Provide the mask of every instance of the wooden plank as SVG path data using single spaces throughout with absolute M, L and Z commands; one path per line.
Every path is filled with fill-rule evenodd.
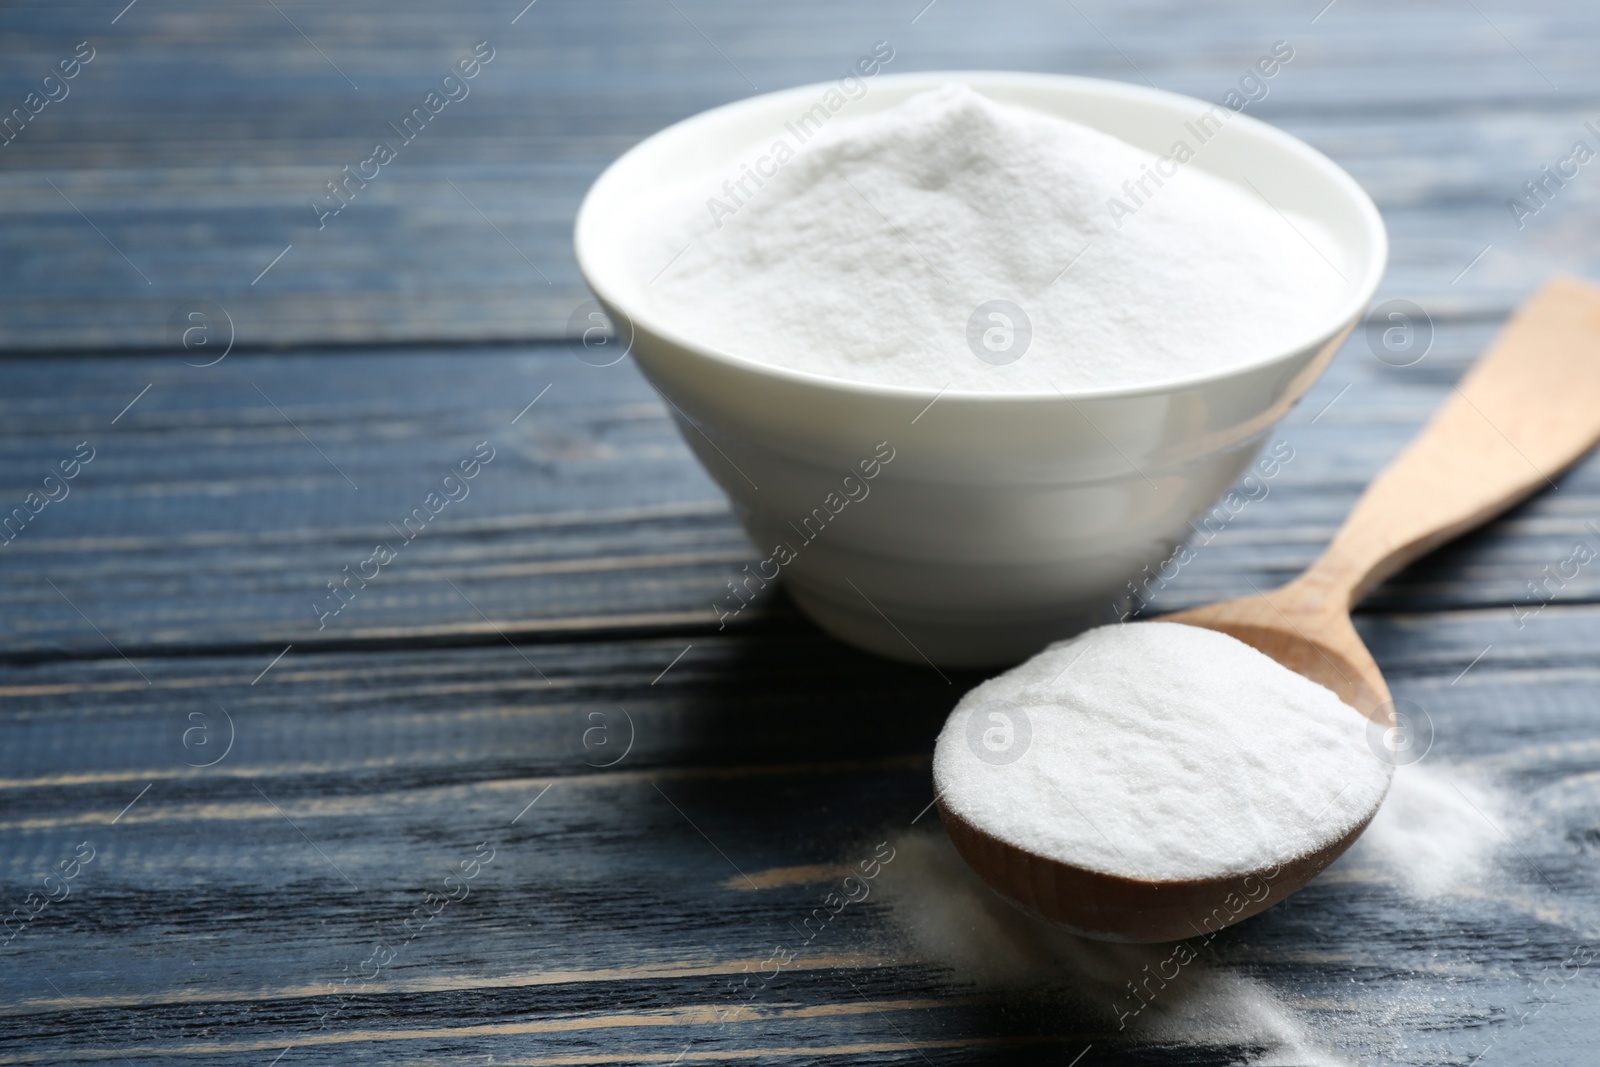
M 225 646 L 275 652 L 288 643 L 500 640 L 499 634 L 553 635 L 622 627 L 694 634 L 718 629 L 713 606 L 738 568 L 757 557 L 713 484 L 687 452 L 658 401 L 629 363 L 593 368 L 559 345 L 499 351 L 402 350 L 379 353 L 236 354 L 206 370 L 157 356 L 97 361 L 95 372 L 42 359 L 5 363 L 12 388 L 0 402 L 0 456 L 9 475 L 2 499 L 14 507 L 84 440 L 97 450 L 64 499 L 49 505 L 5 547 L 0 589 L 14 609 L 0 621 L 7 656 L 96 655 Z M 1153 610 L 1172 610 L 1281 583 L 1314 559 L 1366 482 L 1420 426 L 1493 333 L 1494 324 L 1439 322 L 1432 351 L 1413 367 L 1382 364 L 1358 335 L 1278 432 L 1294 456 L 1247 504 L 1198 523 L 1193 558 L 1165 583 L 1153 575 L 1140 593 Z M 1581 603 L 1600 597 L 1600 566 L 1570 564 L 1575 545 L 1600 543 L 1600 462 L 1589 460 L 1507 518 L 1398 576 L 1370 599 L 1369 610 L 1496 606 L 1509 619 L 1544 602 Z M 450 504 L 413 541 L 400 541 L 401 526 L 450 469 L 486 440 L 497 450 L 459 504 Z M 328 583 L 358 569 L 379 541 L 398 545 L 398 559 L 335 615 Z M 736 625 L 792 624 L 780 597 L 743 612 Z
M 965 684 L 850 653 L 820 638 L 707 638 L 657 681 L 676 646 L 663 640 L 288 657 L 255 686 L 250 657 L 158 657 L 127 663 L 41 664 L 0 669 L 0 884 L 17 903 L 81 840 L 95 847 L 67 899 L 51 904 L 2 950 L 0 1061 L 261 1062 L 290 1046 L 302 1063 L 472 1055 L 522 1063 L 700 1060 L 962 1062 L 1003 1041 L 1022 1062 L 1074 1056 L 1090 1043 L 1113 1062 L 1225 1062 L 1249 1054 L 1376 1056 L 1414 1041 L 1410 1062 L 1467 1062 L 1495 1039 L 1580 1047 L 1588 1031 L 1514 1017 L 1549 999 L 1581 1012 L 1593 980 L 1582 970 L 1553 996 L 1530 983 L 1565 960 L 1600 918 L 1595 851 L 1586 845 L 1600 751 L 1592 737 L 1600 608 L 1559 607 L 1473 664 L 1498 622 L 1484 612 L 1385 617 L 1364 627 L 1400 696 L 1429 710 L 1438 739 L 1422 769 L 1449 782 L 1491 784 L 1496 825 L 1511 841 L 1436 897 L 1418 897 L 1386 854 L 1361 846 L 1293 901 L 1201 945 L 1202 961 L 1125 1032 L 1116 1026 L 1127 988 L 1173 950 L 1086 945 L 1034 925 L 971 884 L 936 828 L 912 823 L 929 799 L 927 753 L 946 708 Z M 336 990 L 424 898 L 486 839 L 496 851 L 457 901 L 341 999 Z M 808 940 L 793 930 L 843 876 L 886 839 L 896 851 L 868 893 Z M 796 959 L 742 1005 L 727 993 L 779 945 Z M 620 743 L 627 707 L 636 743 L 618 762 L 588 731 L 601 722 Z M 542 685 L 524 655 L 553 679 Z
M 548 587 L 564 617 L 675 615 L 691 604 L 709 616 L 708 592 L 746 548 L 715 488 L 691 460 L 649 389 L 630 367 L 595 368 L 556 347 L 512 356 L 439 352 L 345 355 L 332 359 L 231 357 L 201 371 L 172 360 L 110 361 L 67 397 L 51 381 L 70 368 L 32 362 L 8 364 L 18 391 L 7 418 L 8 499 L 21 504 L 34 484 L 85 440 L 97 451 L 63 500 L 49 505 L 7 546 L 6 579 L 28 585 L 27 613 L 10 615 L 11 649 L 90 646 L 61 636 L 85 624 L 73 603 L 116 644 L 179 646 L 262 637 L 256 623 L 238 623 L 266 609 L 279 633 L 319 633 L 313 599 L 370 555 L 378 540 L 398 545 L 392 577 L 411 572 L 404 583 L 374 582 L 328 624 L 334 634 L 421 621 L 435 602 L 456 625 L 486 625 L 476 606 L 499 617 L 522 614 L 526 586 Z M 414 514 L 462 461 L 472 461 L 484 441 L 492 457 L 465 486 L 467 495 L 424 525 Z M 132 627 L 113 621 L 108 596 L 141 617 Z M 195 609 L 206 602 L 221 625 L 193 627 Z M 489 569 L 474 579 L 457 568 L 468 563 Z M 426 399 L 418 409 L 398 399 L 407 394 Z M 134 580 L 118 593 L 115 571 Z
M 0 347 L 116 347 L 88 361 L 12 358 L 0 364 L 0 501 L 19 502 L 83 440 L 96 457 L 0 556 L 0 888 L 17 907 L 85 840 L 97 851 L 58 900 L 0 947 L 0 1063 L 115 1062 L 936 1063 L 1502 1062 L 1577 1062 L 1594 1033 L 1596 896 L 1598 570 L 1563 571 L 1579 542 L 1600 547 L 1600 466 L 1589 460 L 1513 515 L 1386 584 L 1357 621 L 1396 691 L 1432 723 L 1433 749 L 1400 775 L 1388 810 L 1433 819 L 1376 830 L 1302 895 L 1210 941 L 1170 983 L 1154 979 L 1173 950 L 1084 945 L 1019 916 L 971 882 L 926 810 L 931 741 L 954 697 L 973 682 L 873 660 L 823 638 L 774 598 L 718 634 L 708 605 L 752 549 L 632 367 L 589 368 L 558 344 L 258 351 L 279 343 L 557 337 L 580 294 L 565 242 L 576 198 L 606 160 L 672 119 L 751 91 L 824 78 L 875 38 L 895 41 L 898 69 L 998 65 L 1122 77 L 1215 99 L 1272 39 L 1293 39 L 1298 57 L 1254 112 L 1309 138 L 1373 189 L 1396 241 L 1383 297 L 1415 299 L 1437 320 L 1433 350 L 1413 367 L 1382 364 L 1359 335 L 1278 433 L 1295 457 L 1150 599 L 1171 609 L 1285 579 L 1314 557 L 1362 486 L 1446 395 L 1505 309 L 1558 265 L 1599 274 L 1585 222 L 1596 196 L 1581 177 L 1519 232 L 1503 199 L 1580 136 L 1600 83 L 1585 49 L 1600 13 L 1551 3 L 1471 10 L 1344 1 L 1320 13 L 1213 4 L 845 6 L 537 5 L 508 25 L 520 3 L 460 9 L 279 4 L 332 63 L 271 8 L 142 3 L 122 13 L 76 4 L 11 9 L 0 22 L 0 90 L 20 100 L 38 68 L 90 33 L 103 51 L 0 161 Z M 415 75 L 487 36 L 502 50 L 466 101 L 322 233 L 294 218 L 307 195 L 418 95 Z M 378 582 L 318 630 L 310 599 L 414 507 L 481 440 L 496 457 Z M 183 366 L 163 336 L 173 306 L 202 296 L 235 314 L 240 349 L 209 370 Z M 870 891 L 811 936 L 816 907 L 883 840 L 897 849 Z M 486 840 L 496 849 L 460 899 L 410 937 L 414 911 Z M 54 180 L 139 266 L 120 258 L 42 179 Z M 255 286 L 249 280 L 292 239 L 297 247 Z
M 10 297 L 0 315 L 0 348 L 170 347 L 165 324 L 184 302 L 209 298 L 229 310 L 243 345 L 554 338 L 567 334 L 570 313 L 587 298 L 570 251 L 570 220 L 589 181 L 628 145 L 681 117 L 755 91 L 827 79 L 880 39 L 897 48 L 892 70 L 1001 67 L 1108 76 L 1220 100 L 1274 39 L 1292 40 L 1297 54 L 1251 111 L 1309 139 L 1347 167 L 1374 192 L 1396 239 L 1386 294 L 1407 296 L 1443 313 L 1502 313 L 1554 268 L 1600 274 L 1585 216 L 1599 194 L 1580 177 L 1521 231 L 1505 201 L 1583 136 L 1600 83 L 1590 63 L 1563 43 L 1595 33 L 1594 13 L 1551 1 L 1497 16 L 1345 0 L 1315 22 L 1267 8 L 1160 4 L 1090 6 L 1077 13 L 1038 3 L 935 7 L 913 23 L 897 6 L 830 4 L 767 10 L 652 3 L 535 7 L 510 26 L 517 4 L 444 12 L 417 3 L 366 9 L 303 4 L 218 7 L 191 2 L 133 9 L 111 27 L 96 8 L 69 4 L 9 13 L 0 47 L 0 92 L 21 101 L 41 73 L 87 35 L 98 51 L 64 100 L 47 106 L 0 156 L 0 279 Z M 443 67 L 487 38 L 497 51 L 465 99 L 451 106 L 322 230 L 307 203 L 425 95 Z M 1407 41 L 1404 66 L 1371 41 Z M 1459 283 L 1451 282 L 1487 245 L 1493 248 Z

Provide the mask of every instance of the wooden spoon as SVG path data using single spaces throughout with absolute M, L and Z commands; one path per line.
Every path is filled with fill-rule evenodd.
M 1384 677 L 1350 621 L 1351 608 L 1374 586 L 1415 560 L 1538 491 L 1600 440 L 1600 286 L 1558 277 L 1522 307 L 1417 439 L 1370 485 L 1321 557 L 1295 581 L 1267 593 L 1167 615 L 1163 619 L 1225 632 L 1333 691 L 1355 710 L 1386 727 L 1394 723 L 1391 698 Z M 1041 856 L 1004 842 L 941 806 L 942 821 L 961 856 L 990 886 L 1023 908 L 1094 938 L 1137 942 L 1170 941 L 1210 932 L 1259 912 L 1301 888 L 1346 850 L 1376 813 L 1376 807 L 1344 837 L 1271 869 L 1213 879 L 1154 882 L 1109 875 Z

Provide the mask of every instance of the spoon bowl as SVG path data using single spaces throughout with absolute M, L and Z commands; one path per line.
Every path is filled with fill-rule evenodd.
M 1264 910 L 1306 885 L 1342 854 L 1365 829 L 1376 809 L 1344 836 L 1316 850 L 1263 869 L 1213 878 L 1154 881 L 1115 875 L 1073 865 L 1023 849 L 989 833 L 939 805 L 945 828 L 958 853 L 992 888 L 1025 911 L 1085 937 L 1109 941 L 1143 943 L 1175 941 L 1210 934 Z
M 1351 622 L 1351 609 L 1374 586 L 1416 559 L 1530 496 L 1600 440 L 1600 287 L 1559 277 L 1523 306 L 1417 439 L 1370 485 L 1321 557 L 1301 576 L 1277 590 L 1168 615 L 1161 620 L 1224 632 L 1331 691 L 1356 712 L 1385 727 L 1394 725 L 1394 705 L 1382 673 Z M 991 887 L 1023 909 L 1086 936 L 1114 941 L 1155 942 L 1205 935 L 1264 910 L 1304 886 L 1350 846 L 1376 813 L 1382 798 L 1341 837 L 1260 870 L 1196 879 L 1150 881 L 1113 875 L 1046 856 L 1007 841 L 940 804 L 941 818 L 958 853 Z M 946 791 L 936 775 L 936 799 Z

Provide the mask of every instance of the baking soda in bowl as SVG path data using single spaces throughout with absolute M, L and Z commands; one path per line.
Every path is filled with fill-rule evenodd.
M 651 217 L 657 262 L 669 263 L 649 287 L 649 299 L 665 324 L 693 340 L 757 361 L 857 381 L 926 388 L 1002 392 L 1046 392 L 1143 385 L 1243 365 L 1299 345 L 1332 315 L 1345 287 L 1342 250 L 1319 225 L 1276 208 L 1254 189 L 1214 176 L 1191 162 L 1191 148 L 1163 158 L 1086 126 L 985 97 L 963 84 L 946 84 L 889 109 L 825 126 L 791 158 L 766 158 L 765 177 L 746 166 L 715 195 L 672 195 Z
M 942 807 L 992 836 L 1036 855 L 1106 874 L 1150 881 L 1205 879 L 1261 871 L 1344 838 L 1377 807 L 1387 788 L 1392 769 L 1368 745 L 1368 720 L 1326 689 L 1224 633 L 1174 623 L 1148 622 L 1102 627 L 1056 645 L 968 693 L 951 713 L 936 743 L 934 777 Z

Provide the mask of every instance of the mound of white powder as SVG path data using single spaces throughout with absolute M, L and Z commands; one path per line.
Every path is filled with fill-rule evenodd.
M 764 143 L 750 147 L 763 179 L 747 165 L 727 175 L 728 185 L 677 193 L 648 214 L 647 261 L 667 265 L 647 289 L 652 305 L 668 326 L 693 339 L 754 360 L 851 380 L 937 389 L 1033 392 L 1144 384 L 1250 362 L 1304 341 L 1330 317 L 1350 272 L 1335 241 L 1314 223 L 1279 211 L 1256 192 L 1202 171 L 1205 147 L 1191 135 L 1198 161 L 1163 159 L 1096 130 L 1022 107 L 994 102 L 963 85 L 949 84 L 881 112 L 834 120 L 789 157 L 775 162 Z
M 1368 745 L 1366 719 L 1325 689 L 1226 634 L 1174 623 L 1146 622 L 1095 629 L 1049 649 L 969 692 L 955 708 L 938 738 L 934 760 L 934 786 L 944 806 L 989 833 L 1030 852 L 1105 873 L 1156 881 L 1217 877 L 1258 871 L 1341 838 L 1381 802 L 1392 770 Z

